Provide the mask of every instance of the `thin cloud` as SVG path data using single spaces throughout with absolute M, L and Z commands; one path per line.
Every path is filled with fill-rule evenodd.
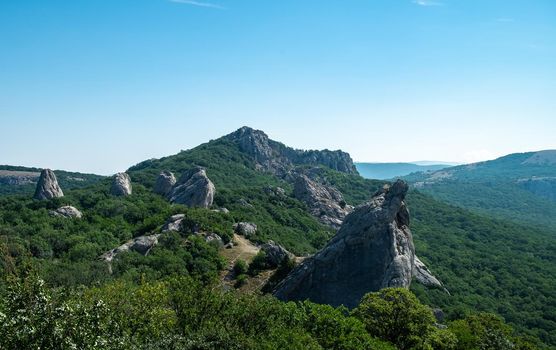
M 442 6 L 443 4 L 443 3 L 435 1 L 429 0 L 413 0 L 412 2 L 420 6 Z
M 216 9 L 223 10 L 226 8 L 222 6 L 217 4 L 192 0 L 169 0 L 170 2 L 195 6 L 200 7 L 211 8 Z

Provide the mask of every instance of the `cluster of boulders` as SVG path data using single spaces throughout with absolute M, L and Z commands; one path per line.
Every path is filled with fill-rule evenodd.
M 59 217 L 70 218 L 82 218 L 83 214 L 76 208 L 72 206 L 63 206 L 59 208 L 58 209 L 49 211 L 50 215 Z

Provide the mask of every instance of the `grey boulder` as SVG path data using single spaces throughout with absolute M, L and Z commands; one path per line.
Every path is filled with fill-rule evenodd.
M 264 252 L 266 256 L 266 260 L 271 267 L 278 267 L 284 260 L 289 259 L 293 259 L 294 255 L 281 246 L 272 241 L 269 241 L 261 246 L 260 249 Z
M 63 206 L 55 210 L 50 211 L 49 213 L 53 216 L 55 216 L 67 218 L 82 218 L 82 213 L 76 208 L 72 206 Z
M 234 232 L 238 234 L 246 237 L 250 237 L 256 234 L 257 230 L 258 229 L 256 224 L 248 222 L 240 222 L 233 225 Z

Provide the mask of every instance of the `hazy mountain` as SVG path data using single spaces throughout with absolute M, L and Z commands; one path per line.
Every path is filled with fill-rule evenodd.
M 423 172 L 440 170 L 452 166 L 449 164 L 428 164 L 406 163 L 361 163 L 354 163 L 358 171 L 363 177 L 370 179 L 393 179 L 399 177 L 408 175 L 415 172 Z

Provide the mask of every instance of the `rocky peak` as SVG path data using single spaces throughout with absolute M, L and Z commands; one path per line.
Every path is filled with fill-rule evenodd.
M 166 196 L 172 189 L 176 182 L 176 179 L 173 173 L 169 171 L 163 171 L 158 175 L 154 188 L 154 192 L 161 195 Z
M 34 196 L 35 199 L 42 200 L 61 197 L 63 196 L 63 192 L 59 185 L 55 174 L 52 170 L 48 169 L 42 169 L 36 188 Z
M 168 198 L 171 202 L 186 205 L 192 207 L 198 207 L 207 208 L 211 206 L 213 202 L 215 191 L 215 187 L 211 180 L 208 177 L 204 168 L 199 167 L 195 167 L 183 173 L 179 180 L 168 194 Z
M 284 175 L 293 167 L 297 165 L 312 165 L 314 166 L 323 165 L 335 170 L 347 173 L 357 174 L 357 171 L 349 154 L 341 151 L 333 151 L 327 150 L 319 151 L 315 150 L 307 151 L 294 149 L 272 140 L 262 131 L 253 129 L 248 127 L 243 127 L 223 138 L 236 143 L 241 151 L 251 156 L 254 160 L 258 169 L 271 172 L 280 176 Z
M 275 289 L 275 295 L 281 300 L 300 300 L 309 299 L 315 302 L 352 307 L 356 306 L 364 294 L 387 287 L 409 287 L 414 273 L 415 253 L 411 232 L 409 228 L 409 213 L 404 201 L 409 186 L 405 182 L 399 180 L 377 192 L 370 201 L 358 207 L 346 217 L 336 236 L 319 252 L 296 267 Z
M 112 185 L 110 191 L 111 194 L 115 196 L 127 196 L 132 194 L 132 188 L 130 176 L 126 172 L 121 172 L 114 175 Z

